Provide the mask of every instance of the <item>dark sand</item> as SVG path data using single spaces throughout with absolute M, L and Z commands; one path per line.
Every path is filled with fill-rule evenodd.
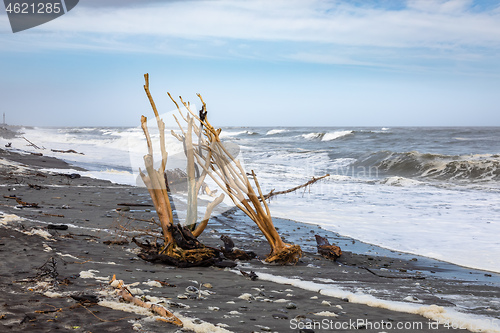
M 494 329 L 500 330 L 500 275 L 467 269 L 428 259 L 390 251 L 339 236 L 316 227 L 280 219 L 275 219 L 275 224 L 287 240 L 301 245 L 306 254 L 296 266 L 273 266 L 254 260 L 238 265 L 241 270 L 323 283 L 324 287 L 308 290 L 289 285 L 259 279 L 252 281 L 237 272 L 212 267 L 179 269 L 143 261 L 136 256 L 137 246 L 132 243 L 124 245 L 104 245 L 105 240 L 129 239 L 138 233 L 126 232 L 121 229 L 152 229 L 154 225 L 145 221 L 155 216 L 152 208 L 131 206 L 129 210 L 119 203 L 151 203 L 146 189 L 118 185 L 105 181 L 86 178 L 72 179 L 63 175 L 68 165 L 61 161 L 40 156 L 18 154 L 0 150 L 0 214 L 0 331 L 53 332 L 62 331 L 85 332 L 191 332 L 190 326 L 199 331 L 213 332 L 217 324 L 232 332 L 311 332 L 356 331 L 360 329 L 366 332 L 456 332 L 465 330 L 448 328 L 422 316 L 354 303 L 356 297 L 351 298 L 326 296 L 317 290 L 335 286 L 353 293 L 359 291 L 380 299 L 424 306 L 435 305 L 480 315 L 488 316 Z M 115 310 L 105 306 L 119 300 L 107 282 L 114 273 L 127 284 L 140 283 L 135 287 L 143 290 L 145 299 L 162 298 L 167 308 L 188 319 L 183 329 L 158 321 L 146 315 Z M 219 215 L 211 219 L 207 228 L 200 238 L 207 245 L 220 247 L 220 234 L 230 235 L 239 248 L 255 251 L 263 259 L 270 248 L 251 221 L 237 212 Z M 325 236 L 342 247 L 344 253 L 338 262 L 330 262 L 315 253 L 314 233 Z M 52 280 L 45 286 L 21 281 L 35 277 L 42 272 L 39 268 L 51 258 L 56 261 L 57 283 Z M 99 296 L 99 305 L 81 305 L 69 296 L 82 294 Z M 29 203 L 37 203 L 40 208 L 17 208 L 16 200 L 3 197 L 14 195 Z M 175 286 L 156 287 L 142 284 L 149 280 L 161 280 Z M 46 165 L 51 168 L 61 167 L 61 174 L 41 172 L 38 168 Z M 62 224 L 70 226 L 67 230 L 48 230 L 48 224 Z M 34 231 L 50 233 L 49 239 L 26 234 Z M 89 269 L 96 277 L 83 278 Z M 25 166 L 5 165 L 15 160 Z M 190 286 L 198 288 L 199 292 L 185 291 Z M 416 329 L 397 329 L 398 324 Z M 484 325 L 484 319 L 471 328 Z M 476 303 L 466 308 L 468 300 Z M 246 300 L 238 297 L 246 293 Z M 18 221 L 11 214 L 21 217 Z

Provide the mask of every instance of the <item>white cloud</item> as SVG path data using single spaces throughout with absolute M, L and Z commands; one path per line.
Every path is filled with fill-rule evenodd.
M 415 9 L 421 11 L 431 12 L 450 13 L 457 13 L 462 12 L 466 10 L 473 4 L 473 0 L 408 0 L 408 8 Z
M 221 38 L 266 41 L 318 42 L 351 45 L 410 47 L 424 45 L 431 46 L 452 41 L 467 45 L 488 45 L 492 42 L 500 42 L 500 15 L 496 12 L 477 13 L 467 11 L 471 4 L 470 0 L 413 0 L 409 1 L 407 10 L 387 10 L 380 8 L 360 7 L 341 2 L 329 2 L 321 1 L 285 0 L 260 1 L 227 1 L 173 2 L 165 4 L 155 4 L 143 7 L 128 7 L 115 9 L 94 7 L 90 8 L 82 7 L 65 20 L 57 20 L 52 24 L 42 25 L 41 30 L 61 30 L 86 33 L 112 34 L 116 33 L 187 38 Z
M 161 3 L 152 1 L 143 6 L 106 7 L 80 6 L 65 16 L 41 26 L 23 36 L 32 45 L 38 45 L 43 48 L 60 47 L 100 49 L 121 52 L 141 52 L 200 55 L 218 57 L 242 55 L 237 45 L 252 44 L 255 50 L 244 55 L 259 55 L 258 48 L 266 49 L 268 57 L 316 62 L 337 62 L 357 64 L 367 63 L 378 64 L 372 58 L 383 50 L 393 61 L 401 53 L 405 56 L 421 56 L 427 53 L 444 58 L 460 59 L 466 53 L 468 61 L 483 58 L 483 52 L 489 53 L 498 51 L 500 44 L 500 12 L 496 10 L 482 11 L 472 10 L 472 0 L 408 0 L 406 8 L 393 10 L 367 5 L 362 1 L 355 5 L 348 1 L 299 0 L 248 1 L 172 1 Z M 40 39 L 40 31 L 51 33 L 50 38 Z M 365 57 L 348 52 L 365 52 Z M 333 53 L 343 47 L 341 55 Z M 36 32 L 37 38 L 32 37 Z

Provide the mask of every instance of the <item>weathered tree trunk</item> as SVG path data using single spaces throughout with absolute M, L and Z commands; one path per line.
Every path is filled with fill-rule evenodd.
M 221 202 L 224 196 L 223 194 L 208 205 L 204 218 L 199 225 L 195 228 L 197 220 L 197 196 L 199 189 L 203 182 L 204 176 L 197 181 L 195 177 L 195 162 L 191 126 L 188 127 L 188 133 L 184 133 L 183 137 L 175 136 L 184 143 L 187 160 L 188 206 L 186 224 L 194 231 L 184 230 L 184 227 L 174 225 L 172 204 L 170 200 L 165 172 L 168 156 L 165 143 L 165 124 L 159 115 L 156 106 L 149 90 L 149 76 L 145 73 L 145 83 L 144 87 L 157 121 L 160 137 L 161 164 L 157 170 L 154 165 L 154 152 L 151 138 L 147 125 L 147 120 L 146 116 L 141 116 L 141 126 L 147 141 L 148 152 L 144 157 L 146 173 L 139 169 L 140 175 L 149 192 L 159 219 L 163 236 L 163 246 L 136 243 L 142 247 L 144 251 L 141 257 L 146 260 L 158 260 L 159 256 L 164 259 L 163 262 L 170 263 L 180 267 L 187 263 L 191 266 L 204 265 L 211 260 L 219 256 L 217 252 L 192 239 L 200 235 L 206 226 L 211 213 L 214 207 Z

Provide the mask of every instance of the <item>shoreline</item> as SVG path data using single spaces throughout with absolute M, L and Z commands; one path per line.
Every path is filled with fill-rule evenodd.
M 39 202 L 40 208 L 17 209 L 12 199 L 2 198 L 0 209 L 1 244 L 0 253 L 3 261 L 11 263 L 1 275 L 3 295 L 14 293 L 19 303 L 15 307 L 3 296 L 0 315 L 5 315 L 0 324 L 11 330 L 50 331 L 57 324 L 78 326 L 90 331 L 104 324 L 88 312 L 97 308 L 63 310 L 57 322 L 46 321 L 48 314 L 34 314 L 33 304 L 48 302 L 59 308 L 67 308 L 69 293 L 95 293 L 106 288 L 106 279 L 83 278 L 81 272 L 93 271 L 94 277 L 107 277 L 115 274 L 126 283 L 143 282 L 160 278 L 178 286 L 171 288 L 150 287 L 146 294 L 167 297 L 169 302 L 189 304 L 189 309 L 170 305 L 172 310 L 207 323 L 228 325 L 225 329 L 236 332 L 265 331 L 290 332 L 291 321 L 299 317 L 301 323 L 312 323 L 325 319 L 339 321 L 366 319 L 373 323 L 389 318 L 395 322 L 421 322 L 426 325 L 434 321 L 418 315 L 363 305 L 322 294 L 316 291 L 259 279 L 252 281 L 231 272 L 213 268 L 178 269 L 144 262 L 134 255 L 135 245 L 104 245 L 102 241 L 115 239 L 126 232 L 116 228 L 120 225 L 148 228 L 150 224 L 144 221 L 155 215 L 147 209 L 116 212 L 119 202 L 142 203 L 151 201 L 146 190 L 89 178 L 72 179 L 60 174 L 51 174 L 37 171 L 39 156 L 29 156 L 22 161 L 25 165 L 0 164 L 1 189 L 4 195 L 14 193 L 27 202 Z M 398 302 L 429 307 L 433 304 L 446 309 L 463 307 L 465 298 L 480 298 L 488 294 L 492 299 L 500 292 L 499 275 L 492 272 L 491 277 L 484 276 L 485 272 L 472 270 L 430 259 L 384 249 L 341 236 L 312 225 L 275 218 L 275 225 L 286 240 L 301 245 L 306 253 L 297 266 L 270 266 L 256 260 L 239 264 L 238 269 L 279 277 L 287 284 L 298 276 L 301 280 L 338 287 L 353 296 L 361 293 L 389 302 Z M 230 235 L 238 247 L 254 251 L 263 258 L 269 248 L 252 223 L 238 212 L 233 214 L 222 214 L 211 219 L 200 240 L 207 245 L 219 247 L 222 243 L 219 238 L 221 234 Z M 36 274 L 36 267 L 40 267 L 50 256 L 58 259 L 59 276 L 68 278 L 73 283 L 66 286 L 59 285 L 49 290 L 34 292 L 21 283 L 13 282 Z M 314 231 L 342 247 L 344 254 L 336 263 L 322 258 L 315 252 Z M 131 323 L 125 320 L 112 324 L 128 330 L 135 324 L 140 324 L 143 332 L 176 331 L 174 327 L 164 323 L 150 322 L 143 318 Z M 195 283 L 211 283 L 212 288 L 197 288 L 206 291 L 205 298 L 191 299 L 185 288 Z M 469 313 L 495 319 L 495 311 L 489 311 L 495 303 L 483 300 L 483 304 Z M 97 305 L 101 313 L 124 318 L 126 313 Z M 69 226 L 67 231 L 47 230 L 47 224 L 65 224 Z M 27 234 L 33 226 L 49 239 Z M 0 159 L 16 160 L 15 154 L 7 154 L 1 149 Z M 26 314 L 35 316 L 35 320 L 21 322 Z M 432 332 L 440 331 L 430 327 L 426 330 L 411 330 L 407 331 Z M 490 333 L 500 330 L 492 320 Z M 61 297 L 47 298 L 48 291 Z M 289 303 L 294 303 L 296 309 L 287 309 Z M 42 186 L 37 191 L 28 184 Z M 250 294 L 246 299 L 238 298 L 244 294 Z M 485 279 L 475 280 L 482 273 Z M 355 253 L 370 250 L 370 254 Z M 461 279 L 450 279 L 457 274 Z M 464 299 L 453 299 L 458 295 Z
M 388 257 L 396 259 L 401 259 L 418 262 L 414 267 L 426 275 L 438 276 L 444 278 L 470 281 L 472 277 L 477 282 L 488 282 L 500 283 L 500 273 L 497 272 L 459 265 L 454 263 L 407 252 L 389 249 L 378 245 L 372 244 L 350 237 L 341 235 L 337 232 L 328 230 L 322 227 L 311 224 L 305 222 L 276 217 L 272 220 L 278 220 L 282 223 L 287 224 L 290 229 L 294 224 L 298 224 L 310 232 L 315 231 L 324 236 L 343 249 L 348 249 L 348 252 L 358 255 L 368 255 L 380 257 Z M 317 246 L 311 246 L 311 239 L 306 244 L 298 237 L 288 237 L 289 240 L 302 246 L 308 246 L 315 249 Z M 308 233 L 307 231 L 300 237 L 304 238 Z M 439 265 L 439 269 L 431 269 Z M 491 277 L 485 275 L 490 275 Z

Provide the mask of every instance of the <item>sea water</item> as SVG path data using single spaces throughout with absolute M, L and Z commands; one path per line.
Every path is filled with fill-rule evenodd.
M 326 174 L 330 176 L 308 187 L 270 199 L 270 208 L 274 216 L 317 225 L 340 234 L 390 249 L 429 257 L 468 267 L 496 272 L 500 271 L 500 127 L 418 127 L 378 128 L 360 127 L 345 128 L 335 127 L 231 127 L 223 129 L 221 137 L 225 142 L 231 142 L 239 148 L 238 158 L 242 160 L 247 171 L 254 170 L 264 192 L 286 190 Z M 44 150 L 35 149 L 23 138 L 8 140 L 14 149 L 41 152 L 45 155 L 58 157 L 87 170 L 80 174 L 132 185 L 141 185 L 136 171 L 143 166 L 142 156 L 148 151 L 141 128 L 89 128 L 25 128 L 23 136 Z M 168 168 L 183 167 L 183 145 L 171 135 L 167 135 L 167 148 L 169 152 Z M 71 149 L 84 154 L 54 152 L 50 149 L 61 150 Z M 157 142 L 158 135 L 152 127 L 153 142 Z

